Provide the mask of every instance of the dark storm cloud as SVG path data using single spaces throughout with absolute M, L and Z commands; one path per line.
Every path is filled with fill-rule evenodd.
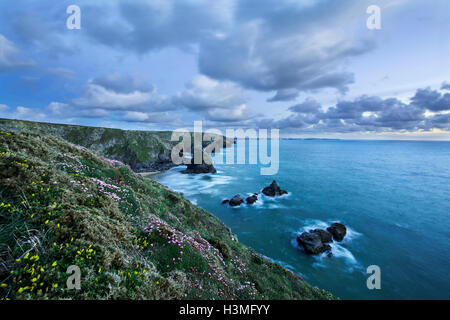
M 223 0 L 211 1 L 180 1 L 167 0 L 163 1 L 123 1 L 110 3 L 108 12 L 114 12 L 115 18 L 104 14 L 104 8 L 96 6 L 91 6 L 84 9 L 87 28 L 86 29 L 90 37 L 106 45 L 118 47 L 128 50 L 132 50 L 138 53 L 145 53 L 151 50 L 159 49 L 169 46 L 181 47 L 198 43 L 202 39 L 209 36 L 216 30 L 220 30 L 226 26 L 228 17 L 226 13 L 227 1 Z
M 319 113 L 321 108 L 321 106 L 317 101 L 310 99 L 308 99 L 302 103 L 293 106 L 289 108 L 289 110 L 295 113 L 303 113 L 305 114 L 310 113 L 314 114 L 315 113 Z
M 421 89 L 417 90 L 416 95 L 412 98 L 412 102 L 419 107 L 425 109 L 432 111 L 441 111 L 450 110 L 450 93 L 441 94 L 441 93 L 435 90 L 431 90 L 429 87 L 425 89 Z
M 354 50 L 346 40 L 333 36 L 331 31 L 329 34 L 305 35 L 294 35 L 273 39 L 267 38 L 265 32 L 266 26 L 260 22 L 252 22 L 240 27 L 232 36 L 222 39 L 212 39 L 201 44 L 199 55 L 199 65 L 201 72 L 211 77 L 222 80 L 228 80 L 240 83 L 243 87 L 264 91 L 282 90 L 286 89 L 304 91 L 326 88 L 334 88 L 342 92 L 346 91 L 349 85 L 354 82 L 354 74 L 347 72 L 338 71 L 339 60 L 369 51 L 372 47 L 369 43 L 362 46 L 361 50 Z
M 342 101 L 324 111 L 320 104 L 312 99 L 288 108 L 292 115 L 276 121 L 265 119 L 260 120 L 258 124 L 262 126 L 274 127 L 291 130 L 296 129 L 300 131 L 313 132 L 382 132 L 427 130 L 438 129 L 447 130 L 450 126 L 450 115 L 447 111 L 448 95 L 428 89 L 418 89 L 413 97 L 406 103 L 394 98 L 383 99 L 375 96 L 363 96 L 351 101 Z M 439 111 L 445 113 L 435 113 Z
M 300 2 L 263 0 L 264 1 L 238 1 L 236 8 L 236 26 L 224 37 L 216 37 L 200 43 L 200 52 L 199 65 L 202 72 L 216 79 L 235 81 L 248 88 L 265 91 L 278 91 L 274 98 L 268 101 L 283 101 L 284 95 L 278 90 L 305 91 L 326 88 L 334 88 L 344 93 L 355 78 L 351 72 L 345 72 L 340 69 L 341 62 L 347 58 L 363 54 L 373 49 L 375 45 L 370 41 L 350 41 L 342 35 L 338 21 L 355 6 L 348 1 L 313 1 L 304 6 Z
M 428 122 L 430 128 L 437 128 L 443 130 L 449 131 L 450 129 L 450 114 L 449 113 L 445 114 L 435 115 L 431 120 L 430 118 L 429 124 Z
M 350 15 L 356 5 L 350 1 L 336 1 L 322 0 L 303 2 L 273 0 L 245 1 L 241 0 L 233 1 L 222 0 L 210 1 L 167 1 L 134 1 L 102 3 L 102 7 L 93 4 L 83 8 L 83 15 L 85 30 L 90 38 L 102 44 L 141 54 L 154 50 L 172 46 L 199 53 L 199 68 L 202 73 L 217 80 L 227 80 L 239 83 L 244 87 L 264 91 L 277 91 L 276 95 L 268 101 L 285 101 L 294 99 L 300 91 L 306 91 L 324 88 L 333 88 L 344 93 L 354 81 L 353 73 L 342 70 L 342 61 L 348 58 L 361 55 L 373 49 L 373 42 L 366 40 L 352 40 L 340 29 L 340 22 L 346 15 Z M 357 7 L 365 13 L 364 3 Z M 104 14 L 105 10 L 104 6 L 108 6 L 108 15 Z

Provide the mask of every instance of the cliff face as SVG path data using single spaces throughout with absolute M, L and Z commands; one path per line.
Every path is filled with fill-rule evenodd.
M 207 211 L 195 206 L 182 196 L 149 179 L 143 178 L 118 161 L 101 158 L 89 150 L 67 142 L 55 136 L 27 133 L 22 131 L 8 132 L 2 130 L 0 137 L 0 298 L 11 299 L 329 299 L 330 295 L 305 283 L 300 277 L 263 257 L 241 244 L 225 225 Z M 67 290 L 68 266 L 77 266 L 81 273 L 81 290 Z M 109 130 L 90 130 L 90 141 L 99 141 Z M 62 130 L 63 134 L 75 133 L 76 128 L 66 129 L 47 125 L 46 130 Z M 115 148 L 111 141 L 123 141 L 118 138 L 111 138 L 101 149 Z M 82 135 L 74 135 L 81 141 Z
M 23 121 L 17 120 L 0 119 L 0 129 L 13 132 L 24 132 L 44 134 L 60 137 L 70 142 L 87 148 L 102 156 L 120 161 L 130 166 L 135 172 L 150 171 L 156 171 L 172 167 L 170 160 L 170 155 L 172 148 L 176 143 L 171 141 L 171 132 L 143 131 L 136 131 L 106 128 L 55 124 Z

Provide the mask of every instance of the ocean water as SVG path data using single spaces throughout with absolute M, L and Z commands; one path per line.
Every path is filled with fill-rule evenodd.
M 189 200 L 213 213 L 232 229 L 241 242 L 297 273 L 312 285 L 328 290 L 341 299 L 450 299 L 450 142 L 381 141 L 282 140 L 280 144 L 279 173 L 274 176 L 261 176 L 259 165 L 216 165 L 218 174 L 184 175 L 180 173 L 182 166 L 156 176 L 156 180 L 172 189 L 183 193 Z M 305 230 L 319 227 L 323 228 L 335 221 L 343 222 L 349 230 L 344 242 L 332 244 L 333 257 L 306 255 L 296 244 L 296 235 Z M 240 193 L 243 197 L 260 191 L 274 180 L 290 194 L 276 199 L 263 197 L 253 206 L 244 205 L 238 208 L 221 205 L 221 201 Z M 365 282 L 369 276 L 365 271 L 369 265 L 378 265 L 381 270 L 381 290 L 369 290 Z

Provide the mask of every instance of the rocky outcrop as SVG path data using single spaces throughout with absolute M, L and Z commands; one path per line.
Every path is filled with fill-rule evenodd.
M 271 197 L 280 196 L 289 193 L 286 191 L 281 189 L 278 185 L 276 181 L 274 180 L 271 185 L 263 189 L 262 192 L 265 195 Z
M 303 247 L 306 253 L 311 254 L 319 254 L 327 251 L 331 251 L 331 246 L 327 244 L 322 242 L 320 234 L 316 232 L 305 232 L 303 233 L 297 237 L 297 241 L 299 245 Z
M 258 194 L 257 193 L 253 194 L 253 195 L 246 198 L 246 203 L 249 205 L 254 204 L 258 199 Z
M 186 169 L 182 171 L 181 172 L 181 173 L 186 174 L 198 174 L 211 173 L 215 173 L 217 172 L 213 165 L 212 164 L 212 160 L 210 156 L 206 154 L 203 154 L 203 163 L 199 164 L 197 164 L 193 163 L 194 159 L 191 160 L 191 164 L 188 164 Z
M 327 231 L 320 229 L 313 229 L 315 230 L 311 230 L 310 233 L 314 233 L 319 235 L 320 238 L 323 243 L 331 243 L 333 240 L 332 234 Z
M 339 242 L 342 241 L 345 236 L 346 232 L 346 228 L 343 224 L 339 223 L 333 223 L 327 230 L 319 229 L 313 229 L 308 232 L 304 232 L 297 236 L 297 243 L 304 248 L 305 252 L 309 254 L 319 254 L 327 251 L 329 257 L 332 257 L 331 246 L 327 244 L 330 243 L 334 240 Z
M 236 206 L 240 206 L 243 202 L 244 204 L 244 200 L 241 197 L 240 195 L 236 195 L 230 200 L 228 201 L 229 205 L 234 207 Z
M 181 173 L 186 174 L 198 174 L 211 173 L 215 173 L 217 172 L 213 165 L 209 165 L 204 163 L 202 164 L 189 164 L 185 170 L 181 171 Z
M 345 225 L 344 225 L 340 223 L 334 223 L 329 227 L 328 226 L 327 231 L 332 234 L 334 240 L 338 242 L 341 242 L 344 238 L 346 234 L 347 231 Z

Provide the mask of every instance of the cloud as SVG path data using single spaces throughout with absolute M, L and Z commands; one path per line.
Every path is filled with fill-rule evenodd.
M 450 110 L 450 93 L 441 94 L 441 93 L 435 90 L 431 90 L 429 87 L 425 89 L 421 89 L 417 90 L 415 96 L 411 99 L 412 103 L 423 109 L 427 109 L 431 111 L 441 111 Z
M 299 91 L 296 89 L 291 89 L 293 88 L 289 89 L 282 89 L 277 91 L 275 95 L 271 98 L 267 99 L 267 102 L 273 102 L 286 101 L 290 101 L 295 100 L 299 95 Z
M 59 77 L 65 80 L 74 80 L 76 77 L 76 75 L 74 71 L 64 68 L 50 68 L 47 70 L 48 74 Z
M 143 112 L 129 111 L 125 112 L 121 118 L 121 120 L 129 122 L 133 122 L 154 123 L 173 123 L 180 120 L 179 115 L 173 113 L 165 112 L 147 112 L 149 113 Z
M 186 89 L 182 92 L 177 94 L 174 98 L 175 103 L 193 111 L 205 111 L 215 109 L 227 109 L 245 104 L 247 102 L 248 98 L 245 92 L 238 86 L 230 82 L 220 82 L 207 77 L 203 75 L 197 75 L 193 80 L 186 84 Z
M 81 118 L 101 118 L 109 116 L 109 112 L 107 110 L 99 108 L 82 109 L 68 104 L 57 102 L 51 102 L 45 109 L 45 110 L 49 116 L 55 119 Z
M 149 92 L 136 91 L 128 93 L 122 93 L 113 91 L 99 85 L 90 82 L 86 87 L 82 96 L 73 100 L 72 103 L 77 106 L 95 108 L 101 108 L 114 110 L 127 109 L 143 105 L 149 102 L 151 98 L 151 96 Z
M 64 55 L 71 55 L 75 53 L 74 45 L 68 40 L 68 33 L 62 34 L 60 31 L 65 29 L 60 28 L 56 23 L 63 23 L 62 19 L 60 19 L 62 12 L 66 12 L 62 5 L 57 5 L 59 11 L 57 16 L 52 16 L 55 12 L 56 8 L 46 8 L 46 3 L 40 8 L 43 16 L 45 13 L 46 19 L 41 16 L 38 11 L 32 11 L 28 9 L 21 9 L 14 13 L 11 25 L 15 35 L 26 45 L 33 45 L 38 51 L 45 52 L 50 58 L 58 58 Z
M 0 33 L 0 72 L 6 72 L 15 71 L 15 70 L 34 66 L 34 62 L 31 60 L 23 58 L 21 54 L 19 49 L 15 47 L 13 43 L 6 38 Z
M 147 113 L 134 111 L 128 111 L 130 112 L 126 112 L 122 118 L 123 120 L 133 122 L 143 122 L 149 119 L 149 115 Z
M 450 83 L 448 82 L 443 82 L 441 88 L 441 90 L 450 90 Z
M 95 42 L 118 49 L 135 53 L 140 56 L 146 53 L 169 47 L 174 47 L 199 55 L 199 68 L 201 73 L 220 81 L 231 81 L 239 84 L 246 88 L 264 91 L 276 91 L 275 96 L 268 101 L 286 101 L 295 99 L 299 92 L 328 88 L 333 88 L 344 94 L 354 81 L 353 73 L 345 70 L 343 62 L 347 59 L 365 54 L 374 48 L 374 42 L 369 39 L 355 36 L 360 28 L 358 21 L 350 23 L 357 13 L 365 12 L 368 1 L 361 1 L 356 4 L 351 1 L 310 0 L 306 1 L 278 0 L 214 0 L 178 1 L 174 0 L 132 1 L 111 1 L 100 6 L 90 3 L 83 6 L 83 29 L 86 35 Z M 345 29 L 341 26 L 346 23 Z
M 319 113 L 321 106 L 318 102 L 312 99 L 308 99 L 302 103 L 293 106 L 289 108 L 289 110 L 295 113 L 301 113 L 305 114 L 312 113 Z
M 246 105 L 239 105 L 241 106 L 234 107 L 230 109 L 213 109 L 207 111 L 207 119 L 212 121 L 227 122 L 245 121 L 252 117 L 251 111 L 249 109 Z
M 17 106 L 15 109 L 11 109 L 5 105 L 1 105 L 0 106 L 0 111 L 2 111 L 2 117 L 10 119 L 16 119 L 34 121 L 45 121 L 47 118 L 46 114 L 42 112 L 38 109 L 34 109 L 21 106 Z
M 98 85 L 108 90 L 113 91 L 117 93 L 129 94 L 137 91 L 141 92 L 145 92 L 152 93 L 155 89 L 153 85 L 146 79 L 139 75 L 132 75 L 126 74 L 113 73 L 105 75 L 96 78 L 92 80 L 92 84 Z
M 199 66 L 202 73 L 216 79 L 235 81 L 247 88 L 263 91 L 277 91 L 276 95 L 268 101 L 276 101 L 295 97 L 295 92 L 308 91 L 326 88 L 333 88 L 343 93 L 348 90 L 348 86 L 354 82 L 354 74 L 343 70 L 342 63 L 346 59 L 367 53 L 374 48 L 374 43 L 369 39 L 352 39 L 340 26 L 343 22 L 336 18 L 353 11 L 348 1 L 331 2 L 327 1 L 311 1 L 309 6 L 291 1 L 278 1 L 264 0 L 262 1 L 240 1 L 236 10 L 237 22 L 233 29 L 226 37 L 212 38 L 200 43 L 199 58 Z
M 259 120 L 258 126 L 278 128 L 294 132 L 325 132 L 329 133 L 356 132 L 379 132 L 416 131 L 420 130 L 429 131 L 433 129 L 449 130 L 450 126 L 450 116 L 448 104 L 448 95 L 428 88 L 424 89 L 418 89 L 408 104 L 395 98 L 382 99 L 376 96 L 363 96 L 351 101 L 343 100 L 325 110 L 317 101 L 308 99 L 301 103 L 290 107 L 291 115 L 278 120 L 264 119 Z
M 69 106 L 68 104 L 57 102 L 52 102 L 47 106 L 46 110 L 52 115 L 58 117 L 66 116 Z
M 91 5 L 84 8 L 83 12 L 87 32 L 92 39 L 106 45 L 136 52 L 140 54 L 170 46 L 183 48 L 198 43 L 202 39 L 223 29 L 231 23 L 231 15 L 234 1 L 224 0 L 211 1 L 207 0 L 188 1 L 168 0 L 156 0 L 154 1 L 119 1 L 110 3 L 107 10 L 110 14 L 105 14 L 105 4 L 100 7 Z
M 163 111 L 174 110 L 175 106 L 171 98 L 157 93 L 155 87 L 146 79 L 140 76 L 134 75 L 113 73 L 94 78 L 89 80 L 85 87 L 81 96 L 72 100 L 70 104 L 74 106 L 89 109 L 100 109 L 116 111 L 158 112 Z

